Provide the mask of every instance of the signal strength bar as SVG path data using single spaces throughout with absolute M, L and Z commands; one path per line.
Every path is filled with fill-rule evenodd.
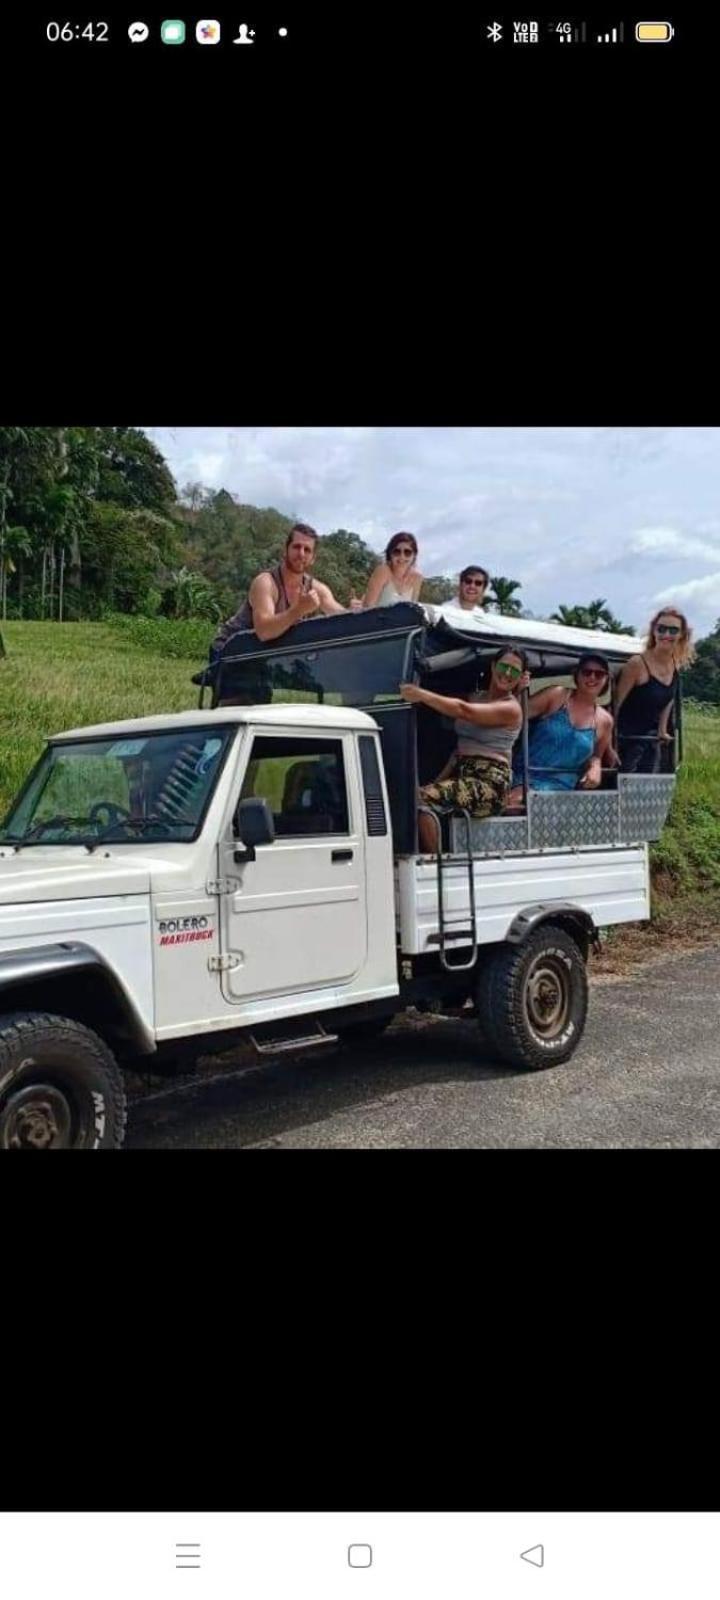
M 624 24 L 622 21 L 619 25 L 615 26 L 609 31 L 597 34 L 597 43 L 615 44 L 624 42 Z

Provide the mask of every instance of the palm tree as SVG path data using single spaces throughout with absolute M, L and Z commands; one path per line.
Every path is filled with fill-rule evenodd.
M 604 598 L 600 598 L 591 601 L 586 609 L 587 615 L 589 619 L 589 627 L 597 629 L 602 629 L 605 624 L 612 620 L 612 614 L 608 609 Z
M 623 623 L 613 615 L 602 597 L 591 601 L 587 606 L 578 605 L 572 606 L 560 605 L 556 612 L 552 613 L 550 619 L 568 626 L 585 628 L 603 632 L 633 634 L 634 628 Z
M 520 616 L 522 608 L 520 602 L 515 596 L 516 592 L 522 587 L 520 581 L 510 579 L 503 576 L 492 577 L 489 589 L 489 599 L 486 603 L 492 609 L 504 615 Z
M 577 627 L 589 627 L 586 608 L 577 605 L 573 606 L 560 605 L 556 612 L 552 613 L 549 620 L 558 622 L 566 626 Z
M 171 572 L 165 589 L 166 605 L 170 615 L 179 619 L 200 618 L 213 621 L 219 620 L 221 609 L 214 597 L 212 587 L 198 574 L 183 566 L 179 570 Z

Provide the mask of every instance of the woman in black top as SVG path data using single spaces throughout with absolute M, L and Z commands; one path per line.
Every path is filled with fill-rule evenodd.
M 668 725 L 675 694 L 678 671 L 692 659 L 691 631 L 683 614 L 669 606 L 656 614 L 649 625 L 647 646 L 643 654 L 631 658 L 619 675 L 616 703 L 618 750 L 622 772 L 652 774 L 660 769 L 660 748 L 672 740 Z

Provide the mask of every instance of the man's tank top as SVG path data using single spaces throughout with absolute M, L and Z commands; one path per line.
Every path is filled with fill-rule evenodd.
M 242 607 L 230 618 L 220 626 L 213 642 L 214 648 L 221 648 L 232 634 L 245 629 L 254 629 L 252 608 L 247 598 Z M 277 598 L 275 604 L 275 614 L 280 614 L 290 609 L 292 602 L 288 597 L 283 578 L 282 565 L 279 564 L 269 572 L 277 591 Z M 310 587 L 312 580 L 308 573 L 302 575 L 301 592 L 306 593 Z
M 675 669 L 669 685 L 664 683 L 653 675 L 644 655 L 643 661 L 649 676 L 646 682 L 634 686 L 620 708 L 618 716 L 618 736 L 633 737 L 651 736 L 657 732 L 661 713 L 673 701 L 678 673 Z
M 482 756 L 490 752 L 503 754 L 510 760 L 512 748 L 520 732 L 520 724 L 516 727 L 502 726 L 482 726 L 463 719 L 457 719 L 454 724 L 458 738 L 457 751 L 460 756 Z M 471 703 L 482 704 L 492 699 L 487 691 L 475 691 L 468 698 Z

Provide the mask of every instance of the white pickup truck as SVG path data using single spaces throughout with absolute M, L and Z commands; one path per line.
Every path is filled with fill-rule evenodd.
M 124 1067 L 171 1074 L 193 1058 L 249 1037 L 261 1053 L 373 1038 L 404 1007 L 451 1008 L 478 1032 L 478 1048 L 519 1067 L 538 1068 L 566 1062 L 582 1037 L 587 1005 L 586 958 L 600 927 L 649 917 L 648 831 L 638 819 L 637 798 L 667 807 L 673 779 L 621 779 L 614 793 L 529 794 L 526 814 L 477 822 L 453 818 L 445 847 L 432 857 L 418 853 L 414 823 L 417 771 L 402 752 L 416 749 L 415 707 L 383 694 L 375 711 L 287 698 L 280 703 L 234 704 L 75 729 L 51 739 L 10 810 L 0 830 L 0 1148 L 114 1148 L 123 1141 L 126 1116 Z M 304 678 L 294 669 L 293 684 L 319 670 L 314 649 Z

